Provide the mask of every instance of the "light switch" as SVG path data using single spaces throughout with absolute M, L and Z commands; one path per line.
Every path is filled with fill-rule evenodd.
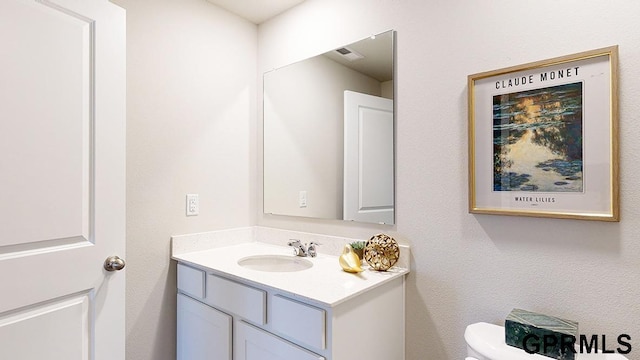
M 307 192 L 305 191 L 300 191 L 299 194 L 299 207 L 302 208 L 307 207 Z
M 186 215 L 189 216 L 197 216 L 199 213 L 199 195 L 197 194 L 187 194 L 186 197 Z

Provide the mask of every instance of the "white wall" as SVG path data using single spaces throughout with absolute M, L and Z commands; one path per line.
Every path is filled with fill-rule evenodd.
M 343 219 L 343 188 L 344 90 L 350 90 L 380 96 L 382 83 L 323 56 L 317 57 L 266 73 L 264 91 L 267 95 L 264 100 L 265 123 L 269 124 L 264 147 L 265 161 L 264 166 L 265 212 L 269 213 L 335 219 Z M 307 191 L 307 207 L 300 207 L 298 201 L 299 191 Z
M 640 283 L 640 222 L 640 193 L 635 183 L 640 174 L 640 125 L 635 118 L 639 110 L 640 82 L 640 31 L 637 26 L 640 3 L 634 0 L 607 2 L 593 0 L 573 1 L 544 0 L 529 2 L 500 0 L 486 1 L 310 0 L 259 27 L 258 73 L 275 68 L 391 28 L 397 30 L 397 226 L 390 227 L 262 215 L 258 206 L 258 225 L 345 236 L 367 238 L 382 230 L 411 245 L 414 265 L 407 285 L 407 359 L 463 359 L 465 350 L 463 335 L 466 324 L 481 321 L 501 323 L 512 308 L 517 307 L 578 320 L 584 334 L 630 334 L 634 348 L 629 358 L 640 359 Z M 621 223 L 609 223 L 467 214 L 467 75 L 607 46 L 620 44 Z M 378 339 L 363 339 L 372 344 L 383 340 L 383 332 Z
M 175 265 L 170 262 L 169 243 L 172 235 L 251 225 L 255 223 L 255 161 L 256 75 L 257 26 L 224 11 L 204 0 L 116 0 L 118 4 L 127 10 L 127 266 L 127 330 L 127 359 L 144 360 L 175 360 L 175 310 L 176 302 Z M 185 217 L 185 197 L 186 193 L 198 193 L 200 197 L 200 216 Z

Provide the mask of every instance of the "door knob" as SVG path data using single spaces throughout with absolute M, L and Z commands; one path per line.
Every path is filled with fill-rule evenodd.
M 117 256 L 113 255 L 115 256 L 110 256 L 105 260 L 104 265 L 104 269 L 108 271 L 117 271 L 122 270 L 125 266 L 125 261 Z

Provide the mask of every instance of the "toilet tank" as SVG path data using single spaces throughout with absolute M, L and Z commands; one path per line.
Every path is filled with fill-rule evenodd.
M 479 360 L 548 360 L 551 358 L 535 354 L 529 354 L 520 349 L 509 346 L 505 342 L 504 328 L 500 326 L 487 323 L 481 322 L 467 326 L 465 333 L 465 340 L 467 344 L 468 351 L 468 355 Z
M 536 354 L 528 354 L 524 350 L 513 347 L 506 344 L 504 330 L 502 326 L 482 322 L 468 325 L 464 335 L 467 346 L 468 356 L 480 360 L 549 360 L 552 358 Z M 594 354 L 576 354 L 576 360 L 629 360 L 620 354 Z

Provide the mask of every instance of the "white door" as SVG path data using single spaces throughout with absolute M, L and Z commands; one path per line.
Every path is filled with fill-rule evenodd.
M 344 219 L 357 221 L 390 224 L 394 224 L 394 147 L 393 100 L 350 91 L 344 91 L 344 122 L 345 126 L 344 141 Z
M 0 0 L 0 290 L 0 358 L 28 360 L 124 359 L 124 272 L 107 272 L 104 268 L 105 259 L 112 255 L 124 256 L 125 226 L 125 11 L 105 0 Z

